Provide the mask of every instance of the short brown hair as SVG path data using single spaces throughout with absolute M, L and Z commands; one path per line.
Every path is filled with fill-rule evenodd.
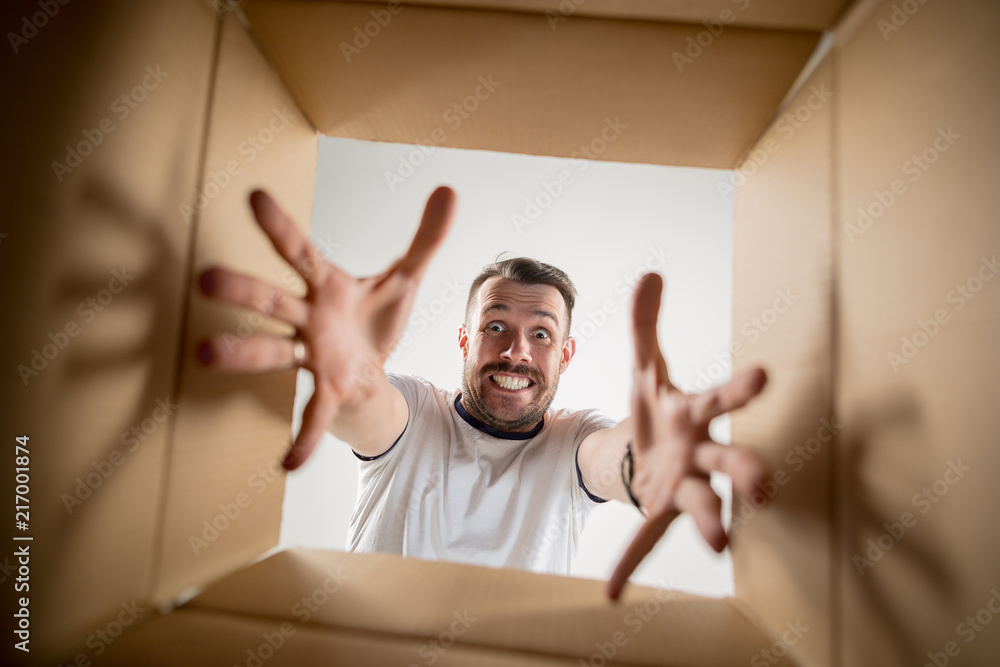
M 565 303 L 568 317 L 565 333 L 569 334 L 577 290 L 567 274 L 554 266 L 526 257 L 519 257 L 501 260 L 502 253 L 490 264 L 486 265 L 470 286 L 466 309 L 466 321 L 468 322 L 472 305 L 482 284 L 490 278 L 497 277 L 518 282 L 525 285 L 540 284 L 555 287 L 561 294 Z

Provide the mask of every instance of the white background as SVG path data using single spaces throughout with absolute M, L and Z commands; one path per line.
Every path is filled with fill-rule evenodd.
M 567 272 L 580 293 L 573 316 L 577 353 L 560 382 L 553 408 L 598 408 L 617 420 L 628 416 L 632 346 L 628 316 L 635 277 L 652 268 L 664 276 L 666 288 L 660 316 L 659 336 L 676 385 L 692 388 L 699 373 L 725 371 L 720 381 L 729 378 L 730 368 L 712 357 L 730 350 L 732 302 L 732 200 L 720 194 L 719 183 L 730 183 L 731 171 L 598 162 L 435 148 L 402 183 L 389 184 L 385 173 L 398 171 L 401 159 L 422 150 L 413 146 L 321 137 L 312 238 L 329 259 L 355 276 L 379 273 L 408 246 L 427 197 L 437 185 L 448 184 L 459 194 L 458 214 L 450 234 L 424 276 L 410 322 L 411 344 L 396 351 L 386 370 L 421 375 L 440 388 L 460 388 L 462 360 L 457 340 L 470 282 L 501 250 L 551 263 Z M 327 434 L 308 463 L 287 478 L 280 547 L 307 546 L 343 550 L 357 491 L 357 461 L 346 446 Z M 632 577 L 635 582 L 718 596 L 733 594 L 732 569 L 728 551 L 719 556 L 705 546 L 690 519 L 682 516 Z M 612 501 L 592 511 L 573 568 L 574 576 L 606 578 L 642 520 L 635 508 Z M 295 431 L 312 388 L 311 375 L 300 371 L 296 401 Z M 546 199 L 545 183 L 555 182 L 563 169 L 573 181 L 554 197 Z M 715 438 L 728 443 L 729 418 L 720 418 L 712 425 Z M 719 477 L 714 484 L 728 506 L 730 494 L 728 479 Z M 532 221 L 527 216 L 528 198 L 546 206 Z M 513 214 L 522 215 L 530 224 L 515 225 Z

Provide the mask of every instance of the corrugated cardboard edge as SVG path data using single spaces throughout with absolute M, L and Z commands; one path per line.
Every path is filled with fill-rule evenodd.
M 232 12 L 226 11 L 223 16 L 201 185 L 189 212 L 194 233 L 187 319 L 183 342 L 178 403 L 189 408 L 180 411 L 167 464 L 160 559 L 152 599 L 166 604 L 191 586 L 202 585 L 226 572 L 249 563 L 278 542 L 284 482 L 280 461 L 290 442 L 295 370 L 233 375 L 205 371 L 195 358 L 198 343 L 208 334 L 224 332 L 235 345 L 255 334 L 290 335 L 291 329 L 234 307 L 206 301 L 197 290 L 197 275 L 208 266 L 224 266 L 260 277 L 278 288 L 301 294 L 304 287 L 300 277 L 279 257 L 253 220 L 246 198 L 254 187 L 267 188 L 307 237 L 311 218 L 319 138 Z
M 822 62 L 734 173 L 731 192 L 735 197 L 733 376 L 751 366 L 762 365 L 769 373 L 769 382 L 762 395 L 732 416 L 733 443 L 755 447 L 770 461 L 771 473 L 758 492 L 747 498 L 733 497 L 732 542 L 736 592 L 742 608 L 778 639 L 799 622 L 810 630 L 785 648 L 805 664 L 826 665 L 832 641 L 827 620 L 831 618 L 833 530 L 830 525 L 835 426 L 831 385 L 834 364 L 831 302 L 833 297 L 832 180 L 833 104 L 832 69 L 829 59 Z

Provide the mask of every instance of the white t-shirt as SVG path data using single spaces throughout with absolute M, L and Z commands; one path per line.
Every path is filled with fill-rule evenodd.
M 422 378 L 389 373 L 387 378 L 405 396 L 410 420 L 397 440 L 384 454 L 370 458 L 355 453 L 360 460 L 360 480 L 357 501 L 348 534 L 348 551 L 392 553 L 426 559 L 451 561 L 569 575 L 579 536 L 591 508 L 604 500 L 591 495 L 584 487 L 576 459 L 579 444 L 592 432 L 617 425 L 615 421 L 595 410 L 548 410 L 534 431 L 523 433 L 499 433 L 475 419 L 459 404 L 460 390 L 442 391 Z

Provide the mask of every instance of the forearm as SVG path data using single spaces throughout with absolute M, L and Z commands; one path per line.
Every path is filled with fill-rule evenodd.
M 329 427 L 329 431 L 336 437 L 349 445 L 358 453 L 365 456 L 375 456 L 387 450 L 406 427 L 408 416 L 408 409 L 404 398 L 391 384 L 383 371 L 379 369 L 371 378 L 364 383 L 349 402 L 342 404 Z
M 632 504 L 622 480 L 622 463 L 626 448 L 633 436 L 632 417 L 623 420 L 613 428 L 601 430 L 592 434 L 582 443 L 579 454 L 579 462 L 585 486 L 593 494 L 602 498 L 618 500 L 625 503 Z

